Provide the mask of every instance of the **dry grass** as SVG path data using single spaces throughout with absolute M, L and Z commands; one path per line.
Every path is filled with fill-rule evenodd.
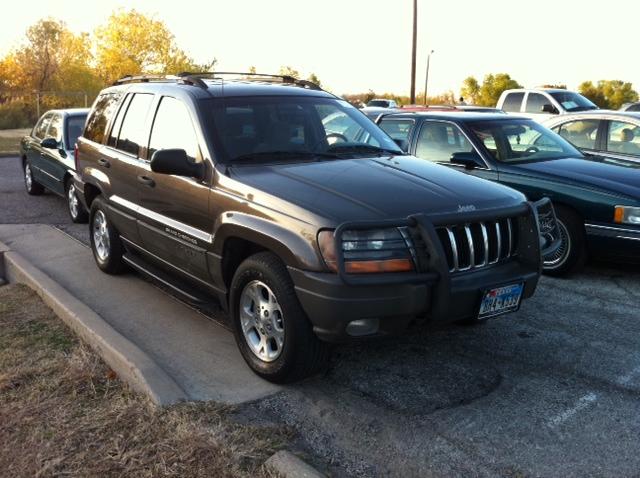
M 0 153 L 9 153 L 13 152 L 18 153 L 20 141 L 22 137 L 30 132 L 30 129 L 14 129 L 10 130 L 0 130 Z
M 100 359 L 78 340 L 32 291 L 23 286 L 9 285 L 0 288 L 0 475 L 16 477 L 27 476 L 43 477 L 62 476 L 208 477 L 271 476 L 261 465 L 268 456 L 284 446 L 291 437 L 288 430 L 280 428 L 251 427 L 233 422 L 228 408 L 212 403 L 182 404 L 163 409 L 155 408 L 144 398 L 130 391 Z

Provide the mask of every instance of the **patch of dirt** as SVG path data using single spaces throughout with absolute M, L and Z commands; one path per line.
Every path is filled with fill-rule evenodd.
M 233 409 L 214 403 L 186 403 L 160 409 L 127 388 L 95 354 L 78 340 L 40 299 L 28 288 L 18 285 L 0 286 L 0 471 L 5 476 L 192 477 L 257 477 L 274 476 L 261 466 L 269 456 L 289 443 L 293 433 L 284 426 L 258 426 L 237 423 L 231 419 Z

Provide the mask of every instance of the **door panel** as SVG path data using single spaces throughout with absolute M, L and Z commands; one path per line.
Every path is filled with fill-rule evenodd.
M 206 258 L 206 250 L 212 242 L 213 220 L 209 211 L 209 185 L 197 179 L 154 173 L 147 162 L 143 176 L 139 180 L 142 210 L 140 218 L 139 227 L 145 249 L 169 262 L 174 266 L 201 280 L 210 281 Z M 157 108 L 149 141 L 149 155 L 158 150 L 169 149 L 184 149 L 191 161 L 202 162 L 198 142 L 190 112 L 182 101 L 172 97 L 165 96 L 160 101 Z

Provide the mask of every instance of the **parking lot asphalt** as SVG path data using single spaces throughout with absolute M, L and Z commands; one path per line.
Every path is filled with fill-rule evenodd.
M 399 337 L 335 348 L 328 373 L 266 398 L 239 407 L 237 419 L 252 423 L 286 423 L 299 432 L 300 445 L 318 465 L 338 476 L 542 476 L 546 477 L 619 476 L 640 476 L 640 273 L 637 267 L 608 264 L 591 265 L 569 279 L 543 278 L 534 298 L 525 302 L 520 311 L 477 326 L 415 327 Z M 86 242 L 86 225 L 72 226 L 66 217 L 64 200 L 49 194 L 42 197 L 28 197 L 24 191 L 18 159 L 0 158 L 0 223 L 50 223 Z

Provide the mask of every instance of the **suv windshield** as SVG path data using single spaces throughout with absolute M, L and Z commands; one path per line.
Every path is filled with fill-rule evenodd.
M 294 161 L 325 158 L 350 158 L 383 154 L 403 154 L 394 141 L 359 111 L 346 101 L 330 98 L 303 96 L 248 96 L 241 97 L 206 99 L 204 103 L 210 133 L 217 151 L 224 162 L 257 161 Z
M 547 160 L 571 157 L 582 158 L 583 154 L 559 135 L 531 120 L 502 120 L 498 121 L 485 121 L 473 122 L 468 125 L 472 132 L 496 160 L 509 163 L 538 160 Z
M 598 109 L 596 105 L 583 96 L 574 92 L 566 91 L 558 91 L 549 93 L 567 112 L 574 112 Z

